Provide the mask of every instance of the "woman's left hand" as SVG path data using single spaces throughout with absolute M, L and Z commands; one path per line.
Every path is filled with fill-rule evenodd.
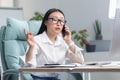
M 64 37 L 65 42 L 68 44 L 72 42 L 71 37 L 71 32 L 68 26 L 65 25 L 65 29 L 66 33 Z

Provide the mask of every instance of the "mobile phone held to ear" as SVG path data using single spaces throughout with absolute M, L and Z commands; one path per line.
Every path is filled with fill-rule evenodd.
M 65 30 L 65 26 L 64 24 L 62 31 L 62 36 L 64 37 L 65 36 L 67 32 Z

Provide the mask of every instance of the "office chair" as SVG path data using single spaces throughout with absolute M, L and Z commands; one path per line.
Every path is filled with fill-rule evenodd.
M 24 28 L 28 31 L 32 32 L 34 36 L 35 35 L 36 35 L 40 27 L 41 23 L 41 21 L 22 21 L 12 18 L 7 18 L 7 25 L 2 27 L 1 26 L 0 33 L 0 45 L 1 57 L 3 69 L 3 80 L 18 80 L 19 73 L 18 69 L 23 65 L 21 65 L 22 63 L 22 59 L 21 61 L 20 56 L 24 55 L 25 53 L 26 47 L 27 49 L 27 44 L 26 39 L 24 33 Z M 30 74 L 28 73 L 23 73 L 23 79 L 21 80 L 33 80 Z

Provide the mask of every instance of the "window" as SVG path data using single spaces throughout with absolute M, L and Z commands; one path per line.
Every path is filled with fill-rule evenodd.
M 0 0 L 0 7 L 17 7 L 18 5 L 19 0 Z
M 13 0 L 0 0 L 0 7 L 13 7 Z
M 120 0 L 110 0 L 109 7 L 109 17 L 110 19 L 114 19 L 115 17 L 116 9 L 119 8 L 120 8 Z

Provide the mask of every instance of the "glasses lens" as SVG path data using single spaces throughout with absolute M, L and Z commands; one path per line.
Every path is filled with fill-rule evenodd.
M 63 25 L 66 23 L 64 21 L 60 21 L 60 24 Z
M 53 18 L 48 18 L 48 20 L 52 20 L 53 23 L 57 24 L 59 21 L 61 25 L 64 25 L 66 22 L 66 20 L 62 20 Z
M 54 19 L 53 17 L 52 21 L 54 21 L 52 22 L 56 24 L 58 21 L 58 19 Z

